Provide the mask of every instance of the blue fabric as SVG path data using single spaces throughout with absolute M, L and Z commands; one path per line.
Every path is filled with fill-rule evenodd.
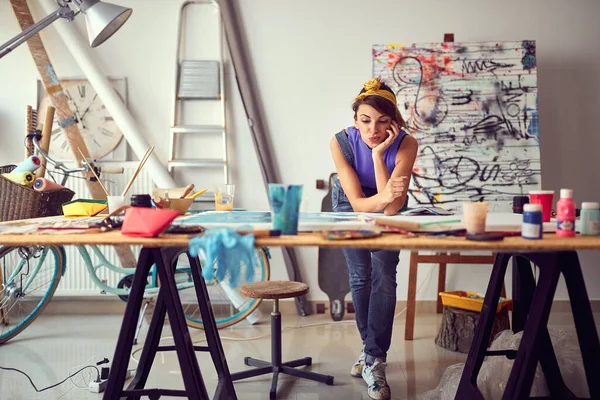
M 221 281 L 228 280 L 231 287 L 237 287 L 241 277 L 241 264 L 247 265 L 245 279 L 249 282 L 253 282 L 255 264 L 254 263 L 254 245 L 255 237 L 251 234 L 241 235 L 230 229 L 226 228 L 216 228 L 207 230 L 202 236 L 198 236 L 191 239 L 189 245 L 189 252 L 191 256 L 197 257 L 202 250 L 205 257 L 206 263 L 203 267 L 202 271 L 202 275 L 205 280 L 210 281 L 214 280 Z

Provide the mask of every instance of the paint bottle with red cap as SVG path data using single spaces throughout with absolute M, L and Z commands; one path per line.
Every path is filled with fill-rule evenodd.
M 573 191 L 570 189 L 560 189 L 560 198 L 557 204 L 556 216 L 557 224 L 556 235 L 560 237 L 573 237 L 576 235 L 575 228 L 575 221 L 576 217 L 575 208 L 575 204 L 573 200 Z

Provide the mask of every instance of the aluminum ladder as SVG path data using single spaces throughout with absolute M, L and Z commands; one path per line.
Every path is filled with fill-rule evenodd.
M 228 142 L 226 122 L 226 110 L 224 80 L 224 33 L 222 23 L 221 9 L 217 1 L 211 0 L 190 0 L 184 2 L 181 6 L 179 14 L 177 37 L 177 59 L 172 123 L 170 129 L 170 142 L 168 170 L 172 175 L 175 168 L 222 168 L 223 178 L 222 183 L 230 183 L 230 176 L 228 154 Z M 219 58 L 215 60 L 197 60 L 185 58 L 185 32 L 186 8 L 195 5 L 215 7 L 216 11 L 217 25 L 219 34 L 217 38 Z M 193 135 L 203 135 L 206 139 L 214 140 L 210 136 L 220 135 L 222 143 L 222 152 L 219 158 L 181 158 L 177 156 L 178 143 L 183 143 L 184 138 Z M 184 111 L 184 102 L 216 102 L 220 103 L 221 124 L 185 124 Z M 198 197 L 195 201 L 208 202 L 214 201 L 214 191 L 208 191 L 203 195 Z

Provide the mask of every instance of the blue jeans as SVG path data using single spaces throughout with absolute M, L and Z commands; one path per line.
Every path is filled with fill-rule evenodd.
M 364 350 L 367 363 L 373 363 L 376 358 L 386 359 L 391 340 L 396 302 L 396 271 L 399 260 L 399 251 L 348 248 L 343 250 L 348 267 L 350 288 L 356 315 L 357 326 L 364 344 Z M 354 212 L 336 176 L 333 181 L 332 194 L 332 207 L 335 212 Z

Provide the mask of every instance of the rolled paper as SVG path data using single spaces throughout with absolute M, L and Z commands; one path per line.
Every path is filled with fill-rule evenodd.
M 33 188 L 37 191 L 55 191 L 60 190 L 65 188 L 65 187 L 61 185 L 49 180 L 45 178 L 36 178 L 33 184 Z
M 39 157 L 32 155 L 19 164 L 12 172 L 12 173 L 23 172 L 33 172 L 38 169 L 41 165 L 41 161 Z
M 33 183 L 35 179 L 35 175 L 31 172 L 24 171 L 26 172 L 14 172 L 2 174 L 2 176 L 18 184 L 20 184 L 26 186 L 31 186 Z

